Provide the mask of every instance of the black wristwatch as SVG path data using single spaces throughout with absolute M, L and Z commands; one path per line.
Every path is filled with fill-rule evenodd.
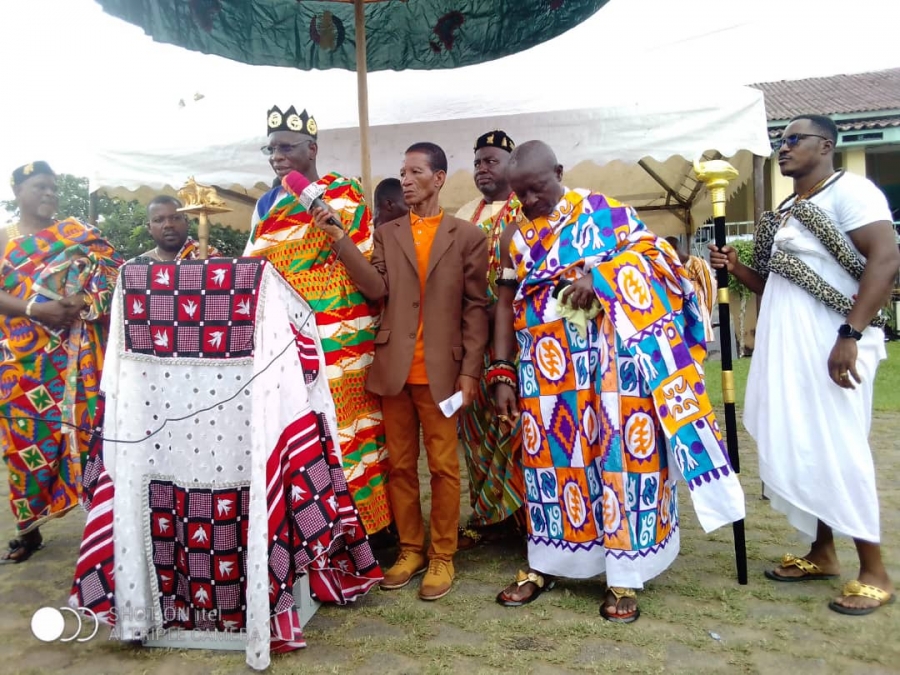
M 839 327 L 838 332 L 839 337 L 844 338 L 851 338 L 858 341 L 863 337 L 863 333 L 855 329 L 848 323 L 844 323 Z

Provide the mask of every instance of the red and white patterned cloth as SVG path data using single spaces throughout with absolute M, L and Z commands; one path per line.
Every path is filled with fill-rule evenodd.
M 263 259 L 214 260 L 167 263 L 133 262 L 123 266 L 112 309 L 112 328 L 102 383 L 105 409 L 104 440 L 96 442 L 85 473 L 88 516 L 69 605 L 89 608 L 125 641 L 167 629 L 233 631 L 247 638 L 247 663 L 258 670 L 268 666 L 270 654 L 306 646 L 294 597 L 294 583 L 306 573 L 315 600 L 345 604 L 365 593 L 382 578 L 346 484 L 335 436 L 336 416 L 327 384 L 323 354 L 310 308 Z

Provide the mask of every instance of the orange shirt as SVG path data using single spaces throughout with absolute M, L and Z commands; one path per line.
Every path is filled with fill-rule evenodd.
M 407 380 L 407 384 L 423 385 L 428 384 L 425 361 L 422 313 L 424 304 L 426 281 L 429 259 L 435 235 L 443 215 L 442 209 L 437 215 L 425 218 L 417 215 L 410 211 L 413 238 L 415 243 L 421 292 L 420 296 L 418 325 L 416 343 L 411 367 Z

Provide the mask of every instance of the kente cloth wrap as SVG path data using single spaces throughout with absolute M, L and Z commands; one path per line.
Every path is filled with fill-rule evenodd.
M 773 249 L 775 235 L 786 218 L 791 216 L 804 226 L 822 243 L 826 250 L 843 269 L 857 281 L 861 280 L 865 265 L 827 214 L 813 202 L 804 199 L 795 201 L 784 213 L 764 212 L 756 230 L 753 268 L 765 278 L 773 272 L 800 287 L 827 307 L 845 317 L 849 314 L 853 306 L 853 302 L 825 280 L 795 254 L 779 249 Z M 882 329 L 888 320 L 880 311 L 869 324 Z
M 524 502 L 524 483 L 519 455 L 521 446 L 519 426 L 501 425 L 493 407 L 490 389 L 486 377 L 493 359 L 493 353 L 490 347 L 485 354 L 485 367 L 476 396 L 471 405 L 463 410 L 460 416 L 460 434 L 468 470 L 470 501 L 473 511 L 468 523 L 477 527 L 498 523 L 520 512 Z M 521 206 L 517 198 L 512 194 L 509 200 L 498 205 L 481 201 L 470 216 L 470 221 L 479 226 L 489 240 L 488 297 L 491 307 L 497 302 L 497 282 L 500 272 L 500 236 L 507 225 L 518 218 Z
M 200 253 L 200 243 L 189 236 L 176 255 L 175 260 L 194 260 L 199 259 Z M 207 257 L 212 258 L 221 257 L 221 254 L 214 246 L 207 244 Z
M 327 364 L 327 376 L 338 413 L 338 437 L 344 459 L 345 475 L 367 531 L 371 534 L 391 524 L 391 516 L 386 486 L 387 458 L 380 400 L 365 389 L 366 377 L 373 358 L 375 327 L 378 311 L 368 304 L 331 248 L 331 239 L 311 222 L 311 217 L 297 199 L 277 188 L 260 199 L 261 214 L 246 250 L 246 255 L 266 257 L 313 309 Z M 340 246 L 355 246 L 369 258 L 373 245 L 370 213 L 358 184 L 333 172 L 316 182 L 325 189 L 322 199 L 338 212 L 346 234 Z
M 200 255 L 199 242 L 190 237 L 188 237 L 175 256 L 174 260 L 198 260 Z M 142 262 L 155 261 L 160 261 L 154 249 L 138 256 L 127 262 L 138 261 Z M 207 257 L 210 258 L 222 257 L 220 252 L 212 245 L 207 245 Z
M 630 207 L 589 191 L 567 191 L 550 216 L 533 221 L 522 220 L 510 246 L 520 285 L 513 305 L 520 357 L 519 384 L 522 441 L 529 531 L 529 566 L 544 573 L 584 579 L 606 571 L 609 585 L 637 588 L 666 568 L 676 557 L 679 543 L 675 477 L 680 473 L 687 482 L 701 526 L 707 531 L 744 517 L 743 492 L 729 462 L 705 388 L 702 365 L 705 354 L 703 328 L 692 287 L 673 251 L 646 228 Z M 561 280 L 574 282 L 589 272 L 603 312 L 589 323 L 586 339 L 560 317 L 552 293 Z
M 16 297 L 41 303 L 84 292 L 88 302 L 79 319 L 69 329 L 52 329 L 28 317 L 0 315 L 0 437 L 9 474 L 10 502 L 19 534 L 28 533 L 49 518 L 61 516 L 78 504 L 81 495 L 82 469 L 96 413 L 111 298 L 122 260 L 97 229 L 69 218 L 33 234 L 21 234 L 9 240 L 0 263 L 2 290 Z
M 247 638 L 246 661 L 252 668 L 266 668 L 271 653 L 305 647 L 293 591 L 299 576 L 308 575 L 312 594 L 319 601 L 345 604 L 365 593 L 382 578 L 346 484 L 339 447 L 335 440 L 336 417 L 325 374 L 325 358 L 309 308 L 265 259 L 242 258 L 170 263 L 130 263 L 124 266 L 113 304 L 111 332 L 102 386 L 105 396 L 104 442 L 69 605 L 89 608 L 124 640 L 173 629 L 235 632 Z

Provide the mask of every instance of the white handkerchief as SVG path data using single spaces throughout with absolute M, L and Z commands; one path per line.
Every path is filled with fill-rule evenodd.
M 450 418 L 462 407 L 463 401 L 463 396 L 461 391 L 458 391 L 447 399 L 440 402 L 439 406 L 445 417 Z

